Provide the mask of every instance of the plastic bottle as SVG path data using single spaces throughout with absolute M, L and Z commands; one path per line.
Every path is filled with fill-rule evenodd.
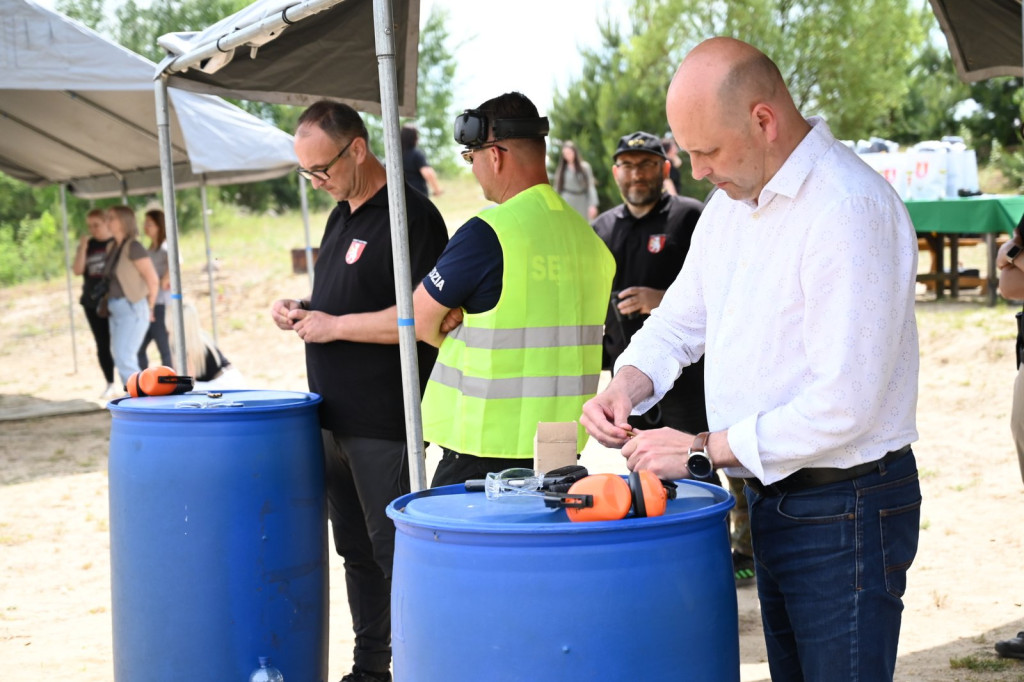
M 258 656 L 259 667 L 253 671 L 249 677 L 249 682 L 284 682 L 284 678 L 281 672 L 276 668 L 270 665 L 268 657 Z

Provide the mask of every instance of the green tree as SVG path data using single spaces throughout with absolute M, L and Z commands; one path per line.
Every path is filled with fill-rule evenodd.
M 452 128 L 455 115 L 453 108 L 454 95 L 452 85 L 456 78 L 457 62 L 454 54 L 458 46 L 450 45 L 450 34 L 447 28 L 448 10 L 435 4 L 420 35 L 417 95 L 417 114 L 416 121 L 419 134 L 419 145 L 424 151 L 431 164 L 439 173 L 450 175 L 461 171 L 454 152 L 456 147 L 453 137 Z
M 954 118 L 957 105 L 970 97 L 970 88 L 957 78 L 948 50 L 943 46 L 928 42 L 920 51 L 909 73 L 907 94 L 902 105 L 891 112 L 889 120 L 879 122 L 878 135 L 907 146 L 925 140 L 935 140 L 947 135 L 961 134 L 961 124 Z M 883 136 L 880 131 L 888 131 Z
M 100 33 L 108 34 L 108 27 L 104 10 L 104 0 L 58 0 L 55 5 L 55 9 L 70 18 L 74 19 Z
M 576 140 L 595 169 L 604 208 L 620 201 L 609 167 L 611 152 L 619 135 L 642 128 L 658 135 L 668 129 L 664 113 L 665 90 L 681 58 L 700 41 L 715 35 L 731 36 L 754 44 L 776 61 L 792 92 L 798 107 L 807 115 L 824 115 L 836 137 L 856 139 L 874 131 L 907 96 L 909 71 L 931 20 L 927 6 L 910 4 L 904 0 L 812 0 L 804 3 L 791 0 L 737 0 L 713 4 L 702 0 L 633 0 L 626 27 L 620 28 L 606 19 L 601 22 L 601 46 L 585 52 L 582 75 L 554 97 L 551 115 L 555 138 Z M 686 192 L 703 199 L 705 187 L 689 185 Z

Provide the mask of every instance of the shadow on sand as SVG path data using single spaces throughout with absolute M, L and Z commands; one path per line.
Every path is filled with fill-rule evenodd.
M 86 401 L 48 401 L 28 396 L 0 395 L 0 420 L 3 436 L 0 440 L 0 485 L 22 483 L 42 478 L 106 470 L 109 445 L 110 413 L 97 404 Z

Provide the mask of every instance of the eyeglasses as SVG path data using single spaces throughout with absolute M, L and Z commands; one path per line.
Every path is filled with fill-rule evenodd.
M 496 141 L 490 141 L 492 142 L 487 142 L 479 146 L 468 148 L 462 151 L 461 154 L 463 159 L 467 164 L 472 165 L 473 161 L 473 153 L 482 150 L 493 147 L 505 152 L 510 151 L 506 148 L 498 145 Z
M 660 166 L 661 164 L 652 160 L 648 160 L 637 164 L 626 162 L 617 162 L 615 165 L 625 172 L 633 172 L 642 174 L 646 174 L 651 172 Z
M 308 170 L 301 167 L 297 169 L 297 173 L 308 180 L 317 179 L 321 181 L 328 181 L 330 177 L 327 171 L 344 155 L 356 138 L 352 138 L 331 161 L 326 164 L 322 169 L 314 170 Z

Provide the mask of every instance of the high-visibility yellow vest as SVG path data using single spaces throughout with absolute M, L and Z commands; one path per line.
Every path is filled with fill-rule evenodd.
M 487 457 L 532 458 L 537 423 L 579 420 L 583 403 L 596 393 L 600 373 L 603 329 L 615 267 L 613 256 L 585 220 L 545 183 L 524 191 L 502 204 L 485 210 L 477 216 L 494 228 L 503 252 L 502 291 L 495 308 L 480 314 L 465 314 L 462 325 L 451 331 L 443 342 L 425 392 L 422 409 L 424 439 L 461 453 Z M 586 440 L 586 432 L 579 426 L 578 447 L 581 452 Z

